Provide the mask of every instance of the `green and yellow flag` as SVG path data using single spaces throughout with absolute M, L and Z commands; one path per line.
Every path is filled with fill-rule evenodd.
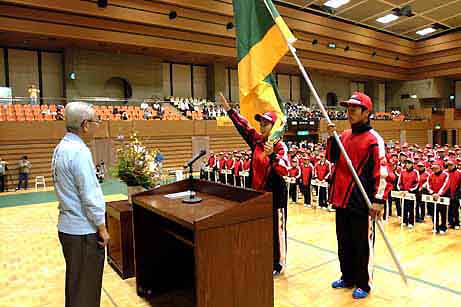
M 271 0 L 233 0 L 234 16 L 236 27 L 236 35 L 238 58 L 238 71 L 241 113 L 247 118 L 253 127 L 258 127 L 254 117 L 257 113 L 276 112 L 279 117 L 271 133 L 270 142 L 280 138 L 286 121 L 284 107 L 275 81 L 272 75 L 272 71 L 288 50 L 287 40 L 291 43 L 296 42 L 295 38 L 273 4 Z

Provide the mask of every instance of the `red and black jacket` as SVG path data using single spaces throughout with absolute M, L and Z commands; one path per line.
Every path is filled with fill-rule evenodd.
M 418 190 L 419 186 L 419 173 L 415 170 L 413 169 L 409 171 L 406 169 L 401 172 L 401 173 L 398 180 L 397 188 L 402 191 L 416 192 Z
M 250 173 L 250 177 L 251 187 L 256 190 L 262 190 L 271 191 L 274 193 L 280 193 L 281 198 L 286 193 L 287 187 L 283 177 L 288 175 L 288 171 L 290 167 L 289 159 L 287 154 L 288 150 L 284 142 L 278 141 L 274 146 L 274 152 L 268 157 L 264 152 L 264 147 L 265 141 L 260 133 L 255 128 L 251 127 L 246 119 L 233 109 L 228 111 L 229 117 L 233 122 L 237 130 L 249 146 L 252 152 L 252 157 Z M 277 205 L 279 206 L 283 205 L 282 203 Z
M 384 204 L 384 195 L 386 184 L 386 178 L 388 175 L 384 141 L 378 133 L 372 129 L 369 124 L 364 124 L 342 132 L 340 138 L 348 155 L 371 202 L 374 203 Z M 368 214 L 368 208 L 360 191 L 355 182 L 344 157 L 340 152 L 339 147 L 334 138 L 330 137 L 327 143 L 327 159 L 335 164 L 335 168 L 330 189 L 330 203 L 337 208 L 347 208 L 361 214 Z

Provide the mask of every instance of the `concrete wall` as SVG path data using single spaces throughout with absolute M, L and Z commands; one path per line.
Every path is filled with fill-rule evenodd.
M 386 85 L 386 109 L 390 110 L 394 108 L 399 108 L 405 112 L 412 108 L 416 109 L 435 106 L 435 107 L 442 108 L 448 107 L 448 101 L 449 97 L 452 93 L 452 80 L 447 78 L 434 78 L 432 79 L 428 79 L 412 81 L 389 81 Z M 417 98 L 412 98 L 402 99 L 401 96 L 406 94 L 413 95 L 417 95 Z
M 66 94 L 69 99 L 80 97 L 110 97 L 114 90 L 113 88 L 107 86 L 106 82 L 113 77 L 119 77 L 128 81 L 132 85 L 132 99 L 148 98 L 155 96 L 163 96 L 163 77 L 161 60 L 150 56 L 110 53 L 77 49 L 68 49 L 65 53 L 66 83 Z M 68 74 L 72 71 L 77 72 L 77 80 L 70 80 Z

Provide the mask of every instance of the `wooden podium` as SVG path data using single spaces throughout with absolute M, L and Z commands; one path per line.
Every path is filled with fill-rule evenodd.
M 172 184 L 163 186 L 158 189 L 137 194 L 133 198 L 133 214 L 136 284 L 138 295 L 145 297 L 154 306 L 244 307 L 274 307 L 273 265 L 272 194 L 232 187 L 207 181 L 193 180 L 193 190 L 204 200 L 200 203 L 191 205 L 182 203 L 182 198 L 169 199 L 165 195 L 189 190 L 189 181 L 185 180 Z
M 107 248 L 107 260 L 108 262 L 120 276 L 123 279 L 134 277 L 134 258 L 133 245 L 132 222 L 132 209 L 128 201 L 115 201 L 106 203 L 106 223 L 110 238 Z

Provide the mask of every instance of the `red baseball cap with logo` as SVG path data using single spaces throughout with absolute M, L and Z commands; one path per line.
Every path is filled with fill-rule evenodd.
M 372 111 L 372 103 L 371 98 L 363 93 L 359 92 L 355 92 L 351 97 L 349 100 L 340 102 L 340 105 L 346 107 L 350 105 L 353 105 L 360 106 L 370 111 Z
M 276 122 L 277 118 L 277 114 L 274 112 L 266 112 L 262 114 L 256 114 L 255 116 L 255 120 L 259 122 L 262 120 L 265 120 L 270 122 L 273 124 Z

